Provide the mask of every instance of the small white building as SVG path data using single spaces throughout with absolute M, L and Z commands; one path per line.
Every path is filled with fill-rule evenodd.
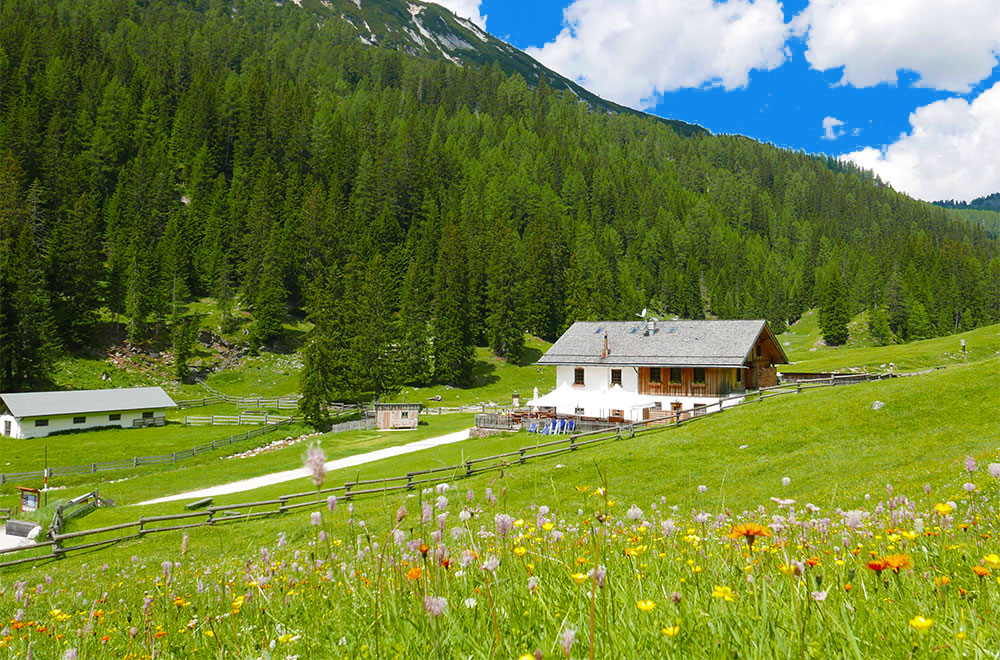
M 0 433 L 5 436 L 20 439 L 43 437 L 58 431 L 105 427 L 118 427 L 125 428 L 160 425 L 165 424 L 165 410 L 177 406 L 161 387 L 134 388 L 18 393 L 0 393 Z
M 656 321 L 651 319 L 640 322 L 577 322 L 571 326 L 536 364 L 556 366 L 556 390 L 527 402 L 529 406 L 554 410 L 557 414 L 623 421 L 635 421 L 679 415 L 683 417 L 715 404 L 734 405 L 746 390 L 777 384 L 775 365 L 789 362 L 779 344 L 764 320 L 686 320 Z

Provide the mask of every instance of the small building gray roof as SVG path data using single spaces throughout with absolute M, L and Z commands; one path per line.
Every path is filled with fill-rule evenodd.
M 40 392 L 18 393 L 2 393 L 0 397 L 13 416 L 20 418 L 121 411 L 160 409 L 177 407 L 174 402 L 161 387 L 142 387 L 134 388 Z
M 536 363 L 542 365 L 734 367 L 742 367 L 762 332 L 770 333 L 764 320 L 669 320 L 650 322 L 644 332 L 644 322 L 575 322 Z M 606 332 L 610 354 L 606 359 L 602 357 Z M 779 344 L 775 341 L 778 350 L 785 358 Z M 778 362 L 787 363 L 787 358 Z

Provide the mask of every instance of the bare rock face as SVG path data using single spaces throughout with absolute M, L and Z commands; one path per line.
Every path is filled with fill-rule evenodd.
M 872 410 L 876 411 L 881 409 L 885 404 L 884 402 L 876 400 L 872 405 Z

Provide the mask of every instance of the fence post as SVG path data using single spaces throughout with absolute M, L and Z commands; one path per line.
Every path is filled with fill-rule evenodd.
M 137 467 L 138 465 L 138 457 L 133 457 L 133 467 Z
M 172 462 L 175 463 L 177 462 L 177 454 L 178 453 L 174 452 L 172 454 Z
M 96 468 L 96 463 L 92 463 L 91 466 L 91 473 L 96 473 L 97 469 Z

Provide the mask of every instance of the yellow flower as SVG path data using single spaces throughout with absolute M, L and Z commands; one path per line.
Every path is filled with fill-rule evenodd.
M 950 578 L 947 576 L 939 576 L 934 579 L 935 586 L 942 587 L 948 585 L 950 582 Z
M 918 631 L 918 633 L 924 633 L 931 627 L 933 623 L 932 619 L 923 617 L 918 615 L 909 620 L 909 625 Z
M 571 575 L 571 579 L 577 584 L 581 584 L 586 581 L 587 581 L 588 577 L 585 573 L 577 572 Z
M 725 586 L 715 585 L 712 594 L 713 597 L 722 599 L 727 602 L 731 602 L 735 600 L 735 595 L 729 587 Z
M 283 644 L 290 643 L 288 642 L 293 641 L 294 635 L 290 633 L 286 633 L 279 636 L 278 641 Z
M 579 486 L 575 486 L 576 490 L 581 493 L 587 493 L 590 489 L 589 485 L 585 485 L 581 486 L 577 485 Z M 531 656 L 527 656 L 525 657 L 529 657 Z
M 215 635 L 214 631 L 210 630 L 206 630 L 205 632 L 204 630 L 204 635 L 211 638 L 211 637 L 215 637 Z
M 987 555 L 982 558 L 984 564 L 988 567 L 992 569 L 1000 569 L 1000 557 L 996 553 Z
M 531 654 L 525 654 L 521 656 L 518 660 L 535 660 L 535 656 Z
M 647 549 L 647 545 L 639 545 L 632 547 L 627 547 L 624 552 L 626 556 L 640 556 L 645 553 Z
M 691 569 L 693 573 L 697 574 L 701 572 L 702 572 L 703 568 L 699 565 L 695 565 Z
M 916 532 L 910 531 L 901 531 L 900 534 L 902 537 L 909 541 L 914 541 L 917 536 Z
M 178 596 L 173 599 L 173 604 L 178 607 L 187 607 L 189 604 L 189 602 L 184 600 L 181 596 Z
M 790 577 L 795 575 L 795 567 L 790 565 L 784 564 L 779 564 L 779 571 Z
M 513 549 L 514 554 L 520 557 L 524 556 L 527 552 L 526 548 L 522 546 L 518 546 Z
M 965 631 L 959 631 L 956 636 L 958 640 L 964 640 L 966 636 L 966 635 Z
M 648 612 L 655 608 L 655 603 L 651 600 L 641 600 L 637 602 L 637 608 L 644 612 Z
M 542 525 L 542 529 L 545 531 L 550 531 L 554 528 L 554 524 L 550 522 L 546 522 Z
M 950 514 L 954 510 L 952 506 L 946 502 L 944 503 L 938 503 L 934 505 L 934 509 L 939 515 L 944 516 Z
M 662 628 L 661 632 L 668 637 L 673 637 L 678 634 L 680 629 L 679 625 L 674 626 L 670 626 Z

